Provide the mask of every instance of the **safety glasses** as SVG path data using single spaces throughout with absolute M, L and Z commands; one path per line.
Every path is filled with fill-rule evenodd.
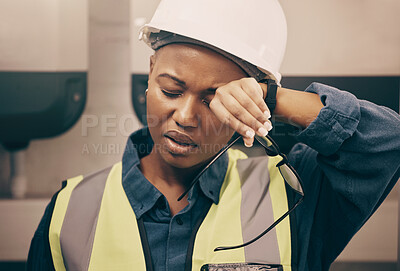
M 263 147 L 267 155 L 272 157 L 279 156 L 283 159 L 275 166 L 278 168 L 281 175 L 285 181 L 297 194 L 301 196 L 293 206 L 271 225 L 264 231 L 254 238 L 247 242 L 236 246 L 217 247 L 214 251 L 218 251 L 235 249 L 244 247 L 253 243 L 265 235 L 275 227 L 285 218 L 303 201 L 304 195 L 303 189 L 302 182 L 298 174 L 294 168 L 289 164 L 286 155 L 280 151 L 279 147 L 271 137 L 267 135 L 266 137 L 255 136 L 255 140 Z M 201 176 L 217 159 L 237 142 L 241 137 L 240 135 L 236 135 L 233 140 L 218 152 L 218 153 L 198 175 L 194 179 L 191 184 L 188 188 L 178 199 L 178 201 L 182 199 L 199 180 Z

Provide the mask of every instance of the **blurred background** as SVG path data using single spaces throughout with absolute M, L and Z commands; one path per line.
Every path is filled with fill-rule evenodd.
M 150 19 L 160 0 L 0 0 L 0 143 L 0 245 L 0 270 L 23 270 L 31 238 L 50 198 L 61 186 L 61 181 L 71 177 L 96 171 L 121 160 L 128 134 L 143 126 L 141 122 L 145 108 L 145 91 L 151 51 L 143 42 L 138 41 L 139 28 Z M 358 98 L 370 100 L 399 112 L 400 72 L 400 0 L 358 0 L 342 1 L 280 0 L 288 21 L 288 43 L 285 58 L 281 69 L 283 86 L 301 90 L 314 80 L 353 92 Z M 397 270 L 398 251 L 399 187 L 397 186 L 374 215 L 354 238 L 330 270 Z M 271 134 L 287 152 L 294 141 L 293 128 L 277 123 Z M 260 28 L 260 34 L 266 34 L 268 30 Z

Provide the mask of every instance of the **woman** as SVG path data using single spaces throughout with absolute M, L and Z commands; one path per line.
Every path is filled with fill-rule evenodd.
M 53 198 L 32 241 L 28 264 L 31 269 L 44 270 L 63 270 L 261 270 L 328 270 L 330 265 L 352 237 L 382 202 L 400 176 L 400 119 L 397 113 L 365 101 L 358 100 L 351 94 L 320 84 L 313 84 L 304 92 L 287 89 L 259 80 L 266 77 L 279 81 L 277 69 L 261 69 L 228 49 L 216 47 L 203 39 L 179 35 L 178 31 L 155 31 L 145 27 L 145 39 L 156 51 L 150 60 L 150 69 L 147 95 L 148 127 L 133 133 L 128 141 L 122 162 L 95 174 L 70 179 Z M 276 166 L 282 159 L 281 155 L 248 159 L 242 152 L 230 150 L 208 166 L 215 156 L 231 139 L 235 132 L 242 136 L 246 146 L 252 146 L 256 134 L 264 138 L 272 127 L 269 117 L 271 113 L 286 121 L 291 121 L 304 128 L 297 138 L 302 142 L 292 149 L 288 158 L 303 182 L 304 200 L 288 217 L 280 221 L 281 216 L 302 200 L 302 196 L 285 183 L 285 174 L 280 172 Z M 214 251 L 215 247 L 239 245 L 251 241 L 273 222 L 279 222 L 271 231 L 246 246 L 233 249 Z M 174 1 L 163 1 L 157 14 L 162 17 L 164 8 L 173 9 Z M 180 10 L 196 8 L 179 0 Z M 206 166 L 207 168 L 191 189 L 192 181 Z M 260 1 L 259 5 L 271 5 L 276 7 L 276 1 Z M 270 107 L 263 101 L 268 95 Z M 183 194 L 182 200 L 176 201 Z

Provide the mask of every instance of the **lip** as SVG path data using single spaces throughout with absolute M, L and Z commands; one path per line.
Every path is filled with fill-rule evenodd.
M 198 147 L 198 146 L 191 137 L 183 133 L 176 131 L 172 130 L 165 133 L 164 136 L 167 140 L 167 147 L 170 153 L 181 155 L 185 154 L 193 150 L 193 149 Z
M 179 144 L 184 145 L 198 146 L 190 136 L 183 133 L 179 132 L 175 130 L 170 130 L 164 134 L 164 136 L 169 138 Z

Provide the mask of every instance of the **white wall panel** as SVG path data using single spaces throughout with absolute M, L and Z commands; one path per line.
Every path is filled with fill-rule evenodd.
M 345 75 L 349 76 L 358 75 L 400 75 L 400 0 L 353 0 L 347 1 L 327 0 L 323 1 L 307 0 L 280 0 L 287 17 L 288 27 L 288 43 L 282 69 L 283 75 L 334 75 L 338 76 Z
M 35 1 L 25 0 L 1 0 L 0 5 L 0 71 L 83 71 L 87 70 L 87 26 L 88 22 L 87 1 L 79 0 L 39 0 Z
M 59 26 L 58 31 L 59 35 L 58 40 L 58 64 L 57 69 L 64 71 L 78 71 L 82 70 L 84 71 L 88 69 L 88 52 L 89 48 L 88 43 L 88 25 L 89 21 L 88 10 L 88 0 L 59 0 Z
M 144 42 L 138 40 L 139 35 L 139 31 L 142 26 L 150 21 L 157 6 L 160 0 L 149 0 L 145 1 L 139 0 L 131 0 L 130 14 L 131 36 L 131 73 L 142 74 L 147 74 L 149 70 L 149 58 L 153 51 L 152 49 L 147 46 Z

